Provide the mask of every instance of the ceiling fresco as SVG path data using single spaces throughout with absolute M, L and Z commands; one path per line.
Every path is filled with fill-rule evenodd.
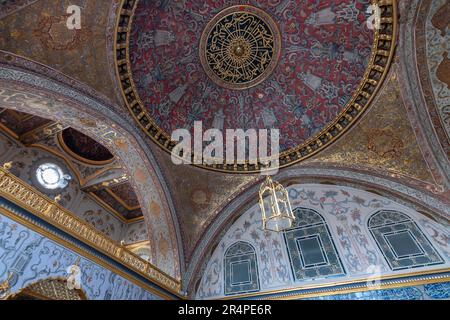
M 142 128 L 164 149 L 171 151 L 175 144 L 170 141 L 171 133 L 179 127 L 193 131 L 194 121 L 202 121 L 204 129 L 263 129 L 280 128 L 280 155 L 282 165 L 288 165 L 316 152 L 330 143 L 356 120 L 382 82 L 385 70 L 390 60 L 395 25 L 392 5 L 382 6 L 383 21 L 390 24 L 382 28 L 382 36 L 366 27 L 368 2 L 352 1 L 329 1 L 284 1 L 283 5 L 269 1 L 248 1 L 245 5 L 237 1 L 188 1 L 182 2 L 125 1 L 118 22 L 116 63 L 125 101 Z M 211 169 L 235 171 L 258 171 L 258 167 L 227 165 L 210 165 Z

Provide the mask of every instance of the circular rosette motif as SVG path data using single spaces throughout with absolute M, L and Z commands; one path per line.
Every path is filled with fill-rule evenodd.
M 281 51 L 281 36 L 275 22 L 270 15 L 255 7 L 242 5 L 228 8 L 222 11 L 207 24 L 200 40 L 200 60 L 207 75 L 218 85 L 231 89 L 246 89 L 256 85 L 265 80 L 276 67 Z
M 301 161 L 319 152 L 331 144 L 352 126 L 370 106 L 371 102 L 383 83 L 391 63 L 396 42 L 397 20 L 396 0 L 381 1 L 361 0 L 309 0 L 251 1 L 227 0 L 201 1 L 197 0 L 165 1 L 123 0 L 117 23 L 115 42 L 116 71 L 125 102 L 140 127 L 164 150 L 171 152 L 177 144 L 170 137 L 176 129 L 188 129 L 193 137 L 195 121 L 201 121 L 203 131 L 214 128 L 225 133 L 227 129 L 278 129 L 280 134 L 280 163 L 282 167 Z M 198 165 L 210 169 L 229 172 L 259 172 L 262 163 Z M 379 25 L 371 23 L 379 12 Z M 378 3 L 378 10 L 373 10 L 373 3 Z

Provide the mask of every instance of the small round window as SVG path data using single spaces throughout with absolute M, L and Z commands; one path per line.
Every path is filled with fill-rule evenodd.
M 54 190 L 59 188 L 62 189 L 66 187 L 71 179 L 69 175 L 63 173 L 62 169 L 57 165 L 53 163 L 44 163 L 39 166 L 36 171 L 36 178 L 40 185 L 47 189 Z

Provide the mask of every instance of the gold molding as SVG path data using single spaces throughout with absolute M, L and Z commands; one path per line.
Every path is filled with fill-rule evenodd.
M 444 269 L 439 269 L 400 274 L 396 275 L 395 274 L 380 276 L 378 280 L 391 280 L 394 282 L 385 284 L 380 283 L 380 288 L 375 289 L 367 286 L 356 288 L 352 288 L 332 289 L 332 287 L 342 285 L 349 285 L 362 282 L 374 281 L 373 279 L 365 277 L 343 281 L 330 283 L 307 285 L 302 285 L 301 287 L 253 293 L 226 297 L 221 299 L 222 300 L 240 299 L 245 298 L 263 296 L 267 295 L 286 294 L 292 293 L 299 290 L 306 290 L 323 289 L 322 291 L 310 293 L 301 293 L 289 296 L 279 297 L 261 297 L 261 299 L 286 300 L 293 299 L 300 299 L 304 298 L 326 296 L 350 293 L 390 289 L 395 288 L 406 287 L 425 284 L 446 282 L 450 281 L 450 275 L 440 279 L 433 279 L 401 280 L 401 278 L 419 276 L 431 276 L 440 273 L 450 272 L 450 268 L 442 268 Z
M 93 248 L 107 255 L 124 266 L 173 293 L 179 296 L 181 289 L 181 281 L 176 280 L 148 262 L 142 259 L 113 240 L 98 231 L 93 227 L 80 219 L 72 213 L 44 195 L 39 192 L 29 185 L 13 175 L 7 170 L 0 168 L 0 195 L 40 218 L 88 245 Z
M 337 117 L 318 133 L 300 145 L 283 152 L 279 155 L 279 168 L 284 168 L 309 158 L 330 145 L 348 131 L 357 120 L 363 115 L 370 105 L 384 82 L 393 60 L 397 41 L 398 23 L 398 17 L 397 0 L 371 0 L 371 3 L 377 5 L 389 15 L 382 17 L 380 30 L 376 30 L 370 59 L 365 73 L 357 89 L 350 100 Z M 151 117 L 139 97 L 131 72 L 131 66 L 129 50 L 130 34 L 134 16 L 139 0 L 134 1 L 132 8 L 126 8 L 127 0 L 121 0 L 116 23 L 114 39 L 115 67 L 116 76 L 119 82 L 123 99 L 134 119 L 145 133 L 160 147 L 167 152 L 171 153 L 176 144 L 171 138 Z M 257 165 L 252 165 L 247 160 L 245 164 L 194 164 L 194 166 L 209 170 L 227 173 L 245 174 L 252 173 L 259 173 L 264 164 L 259 161 Z
M 128 220 L 124 218 L 121 214 L 102 199 L 92 192 L 89 192 L 88 195 L 93 198 L 94 201 L 98 202 L 98 204 L 108 211 L 112 213 L 114 216 L 127 225 L 144 220 L 143 216 L 138 217 Z

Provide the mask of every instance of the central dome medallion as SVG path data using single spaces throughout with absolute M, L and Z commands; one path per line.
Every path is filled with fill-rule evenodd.
M 266 79 L 276 67 L 281 52 L 281 36 L 275 22 L 269 14 L 255 7 L 246 5 L 239 5 L 226 8 L 214 17 L 207 25 L 201 37 L 199 52 L 201 62 L 206 73 L 216 84 L 229 89 L 247 89 L 260 83 Z
M 177 144 L 170 139 L 176 129 L 187 129 L 193 134 L 195 121 L 202 121 L 203 131 L 214 128 L 225 133 L 227 129 L 278 129 L 280 134 L 280 166 L 284 167 L 312 156 L 327 147 L 346 132 L 362 115 L 383 83 L 392 60 L 396 40 L 397 24 L 396 0 L 376 1 L 381 16 L 379 29 L 373 27 L 373 0 L 247 0 L 194 0 L 172 1 L 122 0 L 116 28 L 115 45 L 116 71 L 126 105 L 140 127 L 164 150 L 171 152 Z M 261 164 L 242 163 L 230 163 L 198 166 L 214 170 L 230 172 L 259 172 Z M 224 142 L 224 154 L 228 152 Z

